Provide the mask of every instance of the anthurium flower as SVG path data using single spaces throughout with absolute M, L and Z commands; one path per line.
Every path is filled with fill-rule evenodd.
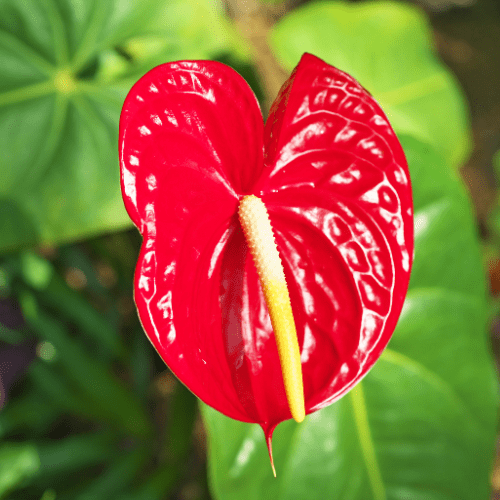
M 124 104 L 120 122 L 120 157 L 122 188 L 126 209 L 144 238 L 135 276 L 135 299 L 144 329 L 159 354 L 181 381 L 204 402 L 232 418 L 262 425 L 269 446 L 275 425 L 292 417 L 269 309 L 247 236 L 238 215 L 243 200 L 258 198 L 266 209 L 283 268 L 295 324 L 299 375 L 303 383 L 303 404 L 307 414 L 329 405 L 352 388 L 370 370 L 389 340 L 400 314 L 408 284 L 413 253 L 413 214 L 409 174 L 403 151 L 382 109 L 354 78 L 306 53 L 282 88 L 264 125 L 256 98 L 242 77 L 226 65 L 210 61 L 186 61 L 164 64 L 150 71 L 134 85 Z

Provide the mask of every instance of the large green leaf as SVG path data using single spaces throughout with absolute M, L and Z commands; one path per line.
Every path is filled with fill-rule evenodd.
M 120 196 L 117 154 L 118 120 L 122 102 L 132 83 L 155 64 L 182 58 L 210 58 L 222 52 L 242 52 L 234 34 L 214 1 L 148 0 L 133 2 L 126 0 L 0 0 L 0 171 L 2 178 L 0 189 L 0 250 L 36 243 L 57 243 L 129 225 Z
M 346 396 L 329 407 L 307 417 L 301 425 L 289 420 L 277 427 L 273 440 L 274 456 L 278 478 L 272 476 L 262 431 L 259 427 L 234 421 L 205 406 L 203 411 L 209 434 L 209 462 L 212 490 L 217 500 L 301 500 L 323 498 L 356 500 L 488 500 L 489 475 L 495 439 L 497 398 L 497 385 L 486 340 L 486 297 L 477 238 L 468 200 L 455 173 L 444 166 L 443 161 L 432 149 L 413 139 L 401 137 L 409 161 L 414 189 L 416 232 L 415 261 L 409 291 L 398 326 L 388 347 L 367 377 Z
M 386 2 L 361 2 L 356 4 L 340 2 L 313 2 L 292 12 L 276 25 L 271 37 L 271 44 L 278 59 L 286 69 L 290 70 L 297 64 L 303 52 L 309 52 L 356 77 L 378 100 L 398 134 L 410 134 L 433 146 L 444 155 L 450 166 L 455 166 L 463 161 L 468 153 L 470 140 L 463 100 L 453 77 L 433 53 L 430 29 L 422 12 L 414 7 L 402 3 Z

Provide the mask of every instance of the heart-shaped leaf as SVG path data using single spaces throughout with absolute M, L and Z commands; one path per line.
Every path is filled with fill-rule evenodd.
M 388 116 L 397 134 L 409 134 L 441 151 L 448 165 L 455 167 L 463 162 L 469 150 L 469 133 L 463 99 L 454 78 L 433 53 L 430 32 L 426 18 L 419 9 L 406 4 L 391 2 L 370 2 L 350 3 L 336 2 L 313 2 L 292 12 L 277 24 L 272 32 L 271 44 L 276 56 L 286 69 L 291 71 L 304 52 L 311 52 L 333 65 L 351 74 L 372 93 Z
M 415 252 L 414 269 L 406 302 L 393 338 L 373 369 L 355 389 L 331 406 L 307 417 L 304 423 L 286 422 L 276 429 L 273 448 L 278 476 L 276 481 L 269 472 L 264 439 L 258 427 L 233 421 L 206 406 L 202 407 L 209 434 L 209 463 L 212 491 L 218 500 L 274 498 L 278 500 L 293 499 L 318 499 L 318 490 L 325 498 L 349 498 L 353 500 L 414 500 L 473 500 L 487 498 L 496 424 L 497 386 L 485 335 L 486 311 L 484 284 L 477 239 L 467 198 L 455 175 L 444 166 L 443 161 L 432 149 L 413 139 L 405 137 L 401 140 L 408 159 L 414 190 L 415 222 Z
M 119 0 L 84 0 L 77 2 L 66 0 L 3 0 L 0 4 L 0 169 L 2 176 L 0 191 L 0 251 L 34 243 L 53 244 L 128 225 L 129 220 L 124 210 L 119 189 L 119 172 L 116 155 L 119 114 L 124 97 L 134 81 L 158 62 L 185 57 L 211 57 L 220 52 L 234 51 L 235 37 L 211 2 L 186 2 L 179 0 L 145 0 L 138 2 Z

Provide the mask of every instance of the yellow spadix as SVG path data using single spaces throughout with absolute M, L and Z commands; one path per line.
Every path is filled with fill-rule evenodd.
M 239 219 L 245 235 L 247 243 L 257 270 L 270 316 L 278 350 L 286 395 L 290 411 L 295 421 L 300 422 L 305 418 L 305 407 L 301 363 L 297 335 L 287 286 L 282 264 L 276 245 L 272 228 L 267 210 L 262 200 L 254 195 L 243 196 L 239 206 Z

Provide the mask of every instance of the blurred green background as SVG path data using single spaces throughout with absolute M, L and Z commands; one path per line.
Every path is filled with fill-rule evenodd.
M 498 421 L 498 361 L 500 357 L 500 49 L 500 5 L 494 0 L 421 0 L 416 2 L 205 0 L 0 0 L 0 498 L 18 500 L 122 499 L 126 500 L 201 499 L 475 500 L 500 499 L 500 461 L 495 461 Z M 132 297 L 133 274 L 142 239 L 125 214 L 120 193 L 117 151 L 119 114 L 125 95 L 135 81 L 156 64 L 181 59 L 215 59 L 230 65 L 246 77 L 265 111 L 305 50 L 354 75 L 377 99 L 389 117 L 407 155 L 414 190 L 416 243 L 414 270 L 402 317 L 387 351 L 362 383 L 339 402 L 308 417 L 301 426 L 289 421 L 277 428 L 274 442 L 278 479 L 273 478 L 260 428 L 233 421 L 204 406 L 178 382 L 152 348 L 139 323 Z

